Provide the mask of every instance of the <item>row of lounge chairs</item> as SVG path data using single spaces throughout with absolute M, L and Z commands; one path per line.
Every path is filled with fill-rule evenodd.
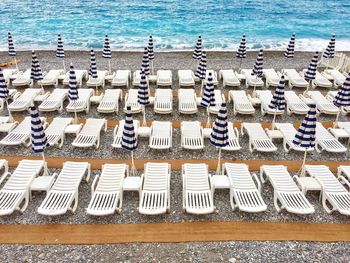
M 8 165 L 6 160 L 0 160 L 0 165 L 4 172 L 0 182 L 5 181 L 9 177 L 0 191 L 0 215 L 8 215 L 16 211 L 23 212 L 28 205 L 33 188 L 39 180 L 47 180 L 51 182 L 50 187 L 46 188 L 47 193 L 45 198 L 37 210 L 39 214 L 47 216 L 55 216 L 64 214 L 70 211 L 74 213 L 78 206 L 79 194 L 79 186 L 84 178 L 88 183 L 91 172 L 90 164 L 86 162 L 65 162 L 61 171 L 57 174 L 49 175 L 46 162 L 39 160 L 21 160 L 13 173 L 8 173 Z M 295 181 L 297 176 L 292 177 L 285 166 L 279 165 L 263 165 L 260 169 L 260 181 L 255 173 L 251 174 L 246 164 L 232 163 L 223 163 L 223 175 L 215 175 L 227 178 L 229 185 L 231 206 L 234 211 L 237 207 L 240 211 L 252 213 L 267 211 L 267 206 L 262 197 L 261 192 L 262 188 L 261 183 L 270 182 L 274 190 L 274 206 L 279 213 L 283 208 L 288 212 L 298 214 L 311 214 L 315 211 Z M 130 179 L 128 164 L 104 164 L 100 175 L 96 175 L 91 186 L 91 198 L 86 211 L 88 215 L 99 216 L 111 215 L 122 210 L 124 185 L 124 180 Z M 146 163 L 139 185 L 136 189 L 139 193 L 139 213 L 147 215 L 154 215 L 163 214 L 170 211 L 170 186 L 171 168 L 169 163 Z M 186 213 L 195 214 L 209 214 L 215 211 L 214 200 L 215 182 L 209 173 L 207 164 L 196 164 L 184 163 L 182 167 L 183 197 L 183 209 Z M 350 215 L 350 192 L 345 188 L 350 186 L 350 166 L 338 166 L 338 179 L 325 165 L 305 165 L 305 176 L 314 177 L 321 186 L 322 203 L 328 214 L 336 211 L 345 215 Z
M 263 74 L 266 84 L 262 79 L 252 76 L 252 69 L 242 69 L 239 73 L 229 69 L 230 70 L 220 70 L 218 75 L 215 70 L 207 70 L 205 76 L 212 75 L 214 86 L 218 85 L 220 79 L 222 79 L 223 87 L 231 86 L 232 87 L 239 87 L 244 80 L 246 87 L 252 86 L 255 87 L 263 87 L 265 84 L 267 88 L 278 85 L 282 75 L 284 75 L 289 87 L 292 88 L 309 88 L 309 83 L 304 79 L 305 69 L 298 73 L 295 69 L 282 69 L 280 72 L 273 69 L 264 69 Z M 109 76 L 107 71 L 97 71 L 97 78 L 88 78 L 88 74 L 87 70 L 75 70 L 78 86 L 82 87 L 83 80 L 87 78 L 86 87 L 104 87 L 106 81 L 110 81 L 112 87 L 129 87 L 130 83 L 134 86 L 139 86 L 141 79 L 141 74 L 140 70 L 136 70 L 133 74 L 132 83 L 131 80 L 131 70 L 118 70 Z M 330 88 L 340 86 L 345 82 L 345 75 L 336 69 L 327 69 L 321 73 L 316 70 L 316 79 L 312 81 L 312 87 Z M 20 72 L 14 69 L 4 69 L 5 82 L 9 85 L 12 79 L 12 86 L 16 87 L 25 86 L 32 86 L 33 82 L 30 77 L 30 68 L 24 72 Z M 50 70 L 38 84 L 42 86 L 53 86 L 57 87 L 59 80 L 62 80 L 63 85 L 69 85 L 69 72 L 65 73 L 61 70 Z M 156 76 L 148 76 L 147 81 L 154 80 L 157 86 L 172 86 L 173 80 L 172 70 L 158 70 Z M 179 87 L 193 87 L 200 79 L 196 77 L 192 70 L 178 70 Z M 207 76 L 203 82 L 204 84 L 207 78 Z
M 67 98 L 68 94 L 68 89 L 54 89 L 52 93 L 45 92 L 41 89 L 28 88 L 21 94 L 13 89 L 9 90 L 13 100 L 9 105 L 8 109 L 12 112 L 19 111 L 25 111 L 35 102 L 41 102 L 38 107 L 39 111 L 46 112 L 56 111 L 61 112 L 64 110 L 64 102 Z M 340 109 L 333 104 L 333 100 L 336 95 L 337 91 L 329 91 L 325 97 L 320 91 L 309 91 L 304 94 L 297 95 L 294 91 L 285 91 L 286 109 L 288 114 L 301 114 L 305 115 L 309 109 L 308 105 L 312 103 L 316 104 L 316 108 L 318 113 L 334 115 L 338 114 L 340 110 L 345 114 L 350 113 L 350 107 L 343 107 Z M 97 111 L 101 113 L 113 113 L 119 111 L 119 104 L 122 99 L 122 93 L 121 89 L 106 89 L 102 94 L 95 96 L 94 89 L 88 88 L 79 89 L 79 98 L 75 101 L 70 101 L 66 107 L 66 111 L 71 112 L 79 112 L 84 111 L 88 113 L 92 103 L 98 103 Z M 242 90 L 231 90 L 228 94 L 228 101 L 233 103 L 233 114 L 256 114 L 255 106 L 260 105 L 262 115 L 269 114 L 283 114 L 285 110 L 276 110 L 269 107 L 273 95 L 270 90 L 255 90 L 252 95 Z M 198 112 L 198 106 L 201 102 L 201 97 L 197 95 L 194 89 L 179 89 L 178 94 L 178 109 L 181 114 L 194 114 Z M 150 103 L 153 104 L 154 112 L 160 114 L 171 114 L 173 110 L 173 93 L 171 89 L 156 89 L 154 97 L 150 96 Z M 125 96 L 124 110 L 130 105 L 132 113 L 140 113 L 143 107 L 138 102 L 138 89 L 129 89 Z M 219 89 L 214 90 L 214 106 L 207 107 L 208 112 L 212 114 L 217 114 L 222 103 L 226 101 L 224 94 Z M 0 103 L 0 110 L 4 108 L 4 102 L 1 98 Z
M 79 126 L 76 132 L 77 136 L 71 144 L 75 147 L 94 147 L 98 148 L 100 144 L 100 135 L 102 131 L 107 132 L 107 123 L 106 119 L 89 118 L 84 125 L 72 125 Z M 272 152 L 277 151 L 277 147 L 273 144 L 273 138 L 269 129 L 264 130 L 260 123 L 250 123 L 244 122 L 241 126 L 241 132 L 243 136 L 246 132 L 249 137 L 249 150 L 252 152 L 256 151 L 263 152 Z M 203 128 L 199 121 L 181 121 L 181 147 L 190 150 L 200 150 L 205 148 L 204 140 L 211 132 L 211 128 Z M 0 145 L 12 146 L 17 145 L 29 146 L 31 129 L 30 117 L 26 117 L 20 124 L 14 123 L 10 126 L 10 121 L 4 118 L 0 124 L 0 130 L 3 131 L 8 128 L 8 134 L 0 141 Z M 172 145 L 173 133 L 172 123 L 167 121 L 153 121 L 148 133 L 141 136 L 149 137 L 149 147 L 153 149 L 171 149 Z M 342 153 L 347 151 L 346 147 L 338 141 L 336 128 L 330 128 L 327 130 L 321 123 L 317 122 L 316 129 L 316 151 L 319 152 L 325 151 L 335 153 Z M 42 119 L 49 144 L 55 146 L 62 147 L 66 133 L 73 121 L 73 118 L 67 117 L 55 117 L 49 126 L 44 117 Z M 275 123 L 274 129 L 278 130 L 282 134 L 283 142 L 283 147 L 287 153 L 291 150 L 300 151 L 305 150 L 292 142 L 297 131 L 293 125 L 289 123 Z M 222 149 L 232 151 L 236 151 L 241 149 L 238 130 L 234 127 L 232 122 L 228 122 L 228 139 L 229 145 Z M 115 127 L 113 132 L 114 138 L 111 146 L 114 148 L 121 148 L 122 136 L 125 122 L 122 120 Z M 350 137 L 350 122 L 338 122 L 338 126 Z M 137 137 L 140 124 L 138 120 L 134 120 L 134 125 Z

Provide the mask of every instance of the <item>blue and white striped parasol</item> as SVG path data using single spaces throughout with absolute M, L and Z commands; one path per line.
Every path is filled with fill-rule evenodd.
M 295 33 L 293 33 L 291 37 L 287 48 L 284 54 L 285 57 L 288 58 L 294 58 L 295 41 Z
M 93 78 L 97 78 L 98 76 L 97 77 L 97 72 L 96 57 L 93 49 L 91 49 L 90 54 L 90 61 L 89 76 Z
M 131 171 L 133 175 L 136 175 L 136 169 L 134 163 L 133 151 L 136 150 L 138 145 L 135 130 L 134 124 L 131 112 L 131 107 L 127 105 L 126 115 L 123 133 L 122 136 L 122 140 L 121 147 L 126 150 L 131 151 L 131 161 L 132 159 Z
M 220 109 L 215 121 L 213 127 L 209 140 L 210 143 L 215 146 L 219 148 L 218 164 L 217 167 L 216 173 L 220 175 L 220 170 L 221 150 L 222 148 L 227 146 L 228 144 L 228 131 L 227 112 L 226 103 L 223 102 Z
M 258 78 L 262 78 L 263 74 L 263 49 L 260 49 L 260 50 L 257 57 L 255 62 L 254 67 L 251 74 L 252 76 L 256 76 Z
M 4 101 L 8 101 L 7 100 L 9 96 L 9 91 L 6 83 L 5 80 L 2 69 L 0 67 L 0 98 L 4 100 Z
M 201 58 L 200 62 L 195 73 L 195 76 L 201 80 L 205 80 L 206 76 L 207 59 L 206 55 L 206 51 L 202 51 Z
M 78 100 L 79 98 L 78 90 L 77 85 L 77 81 L 75 72 L 74 67 L 72 62 L 70 66 L 69 77 L 69 83 L 68 96 L 69 100 L 74 102 Z M 75 123 L 77 123 L 78 122 L 77 117 L 77 113 L 75 110 Z
M 32 50 L 32 55 L 31 72 L 31 79 L 34 80 L 38 81 L 43 79 L 43 76 L 42 71 L 40 67 L 38 59 L 35 52 L 33 51 Z
M 14 46 L 14 44 L 11 33 L 9 31 L 8 34 L 8 55 L 10 56 L 14 56 L 14 57 L 16 56 L 16 52 Z
M 274 91 L 273 97 L 268 107 L 275 110 L 274 113 L 274 117 L 272 123 L 272 129 L 274 129 L 274 127 L 276 116 L 277 111 L 284 111 L 286 106 L 285 97 L 285 91 L 284 93 L 285 85 L 285 81 L 284 76 L 281 76 L 281 78 L 279 84 L 276 88 L 275 93 Z
M 304 148 L 305 150 L 304 161 L 303 159 L 302 170 L 305 164 L 307 151 L 309 148 L 314 149 L 315 145 L 316 129 L 316 106 L 315 104 L 311 104 L 310 106 L 309 104 L 310 109 L 300 126 L 293 140 L 294 144 Z
M 148 47 L 145 47 L 144 50 L 142 61 L 142 62 L 141 70 L 143 70 L 146 76 L 150 75 L 149 57 L 148 52 Z
M 204 107 L 215 106 L 214 87 L 212 73 L 210 72 L 206 81 L 206 86 L 205 84 L 203 94 L 200 105 Z
M 145 126 L 147 126 L 146 125 L 145 106 L 149 104 L 150 104 L 149 97 L 149 93 L 146 76 L 145 75 L 143 70 L 141 70 L 141 77 L 140 84 L 138 90 L 138 103 L 142 105 L 143 115 L 143 121 L 142 125 Z
M 323 52 L 323 57 L 326 58 L 333 58 L 335 54 L 335 45 L 336 37 L 334 33 L 333 35 L 324 53 Z
M 111 70 L 111 63 L 112 53 L 111 49 L 108 35 L 105 35 L 103 50 L 102 55 L 103 58 L 108 59 L 109 69 L 109 73 L 113 72 Z
M 343 84 L 339 89 L 333 101 L 334 104 L 338 107 L 340 107 L 340 110 L 344 110 L 344 107 L 350 107 L 350 73 L 348 73 L 348 75 L 344 83 Z M 335 123 L 337 123 L 339 118 L 340 112 L 337 115 Z M 344 113 L 346 114 L 349 110 L 346 110 Z
M 198 36 L 198 37 L 195 48 L 193 52 L 192 58 L 197 59 L 195 60 L 199 60 L 201 59 L 202 51 L 202 40 L 201 36 Z
M 279 110 L 285 110 L 286 105 L 285 98 L 284 90 L 285 86 L 285 81 L 284 76 L 281 76 L 281 78 L 279 84 L 276 88 L 275 93 L 274 91 L 273 97 L 269 105 L 269 108 Z
M 148 52 L 149 60 L 151 63 L 151 72 L 153 76 L 154 73 L 153 62 L 154 58 L 154 54 L 153 39 L 151 35 L 149 36 L 148 47 Z
M 63 61 L 63 67 L 64 71 L 66 70 L 65 65 L 65 60 L 64 62 L 65 55 L 63 46 L 63 42 L 60 34 L 58 34 L 57 47 L 56 53 L 56 57 L 61 58 Z
M 236 54 L 236 57 L 240 59 L 240 62 L 239 69 L 241 69 L 241 66 L 243 58 L 246 58 L 246 36 L 247 35 L 243 34 L 238 50 Z
M 42 153 L 44 160 L 44 152 L 45 148 L 49 146 L 43 126 L 41 121 L 39 115 L 37 108 L 33 105 L 30 107 L 31 123 L 31 138 L 32 150 L 36 153 Z
M 305 72 L 304 79 L 309 82 L 315 79 L 316 78 L 316 74 L 318 58 L 318 53 L 317 50 L 312 58 L 311 62 L 308 67 L 307 71 Z

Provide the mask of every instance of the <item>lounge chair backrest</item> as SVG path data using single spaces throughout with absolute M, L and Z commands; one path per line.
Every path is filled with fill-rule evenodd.
M 46 135 L 61 134 L 69 124 L 71 124 L 73 120 L 73 118 L 65 117 L 55 117 L 48 127 L 45 131 Z
M 200 137 L 201 135 L 200 128 L 201 130 L 201 125 L 199 121 L 183 121 L 181 124 L 183 136 L 188 137 Z
M 167 187 L 168 181 L 168 176 L 170 172 L 169 169 L 170 168 L 168 163 L 147 163 L 146 162 L 145 167 L 144 176 L 145 174 L 144 181 L 143 190 L 150 191 L 163 191 L 168 188 Z
M 179 89 L 178 94 L 179 92 L 179 100 L 180 98 L 182 102 L 191 102 L 193 101 L 195 97 L 195 93 L 194 89 Z
M 317 138 L 329 140 L 330 139 L 335 139 L 330 133 L 322 124 L 323 123 L 317 122 L 316 125 L 316 136 Z
M 80 130 L 80 134 L 89 135 L 95 135 L 100 132 L 100 131 L 105 123 L 105 119 L 101 119 L 89 118 L 86 122 L 81 131 Z
M 75 191 L 78 187 L 89 165 L 87 162 L 65 162 L 62 169 L 59 174 L 51 190 L 58 191 L 67 191 L 67 192 L 71 191 Z
M 171 122 L 163 121 L 153 121 L 152 124 L 152 135 L 158 137 L 163 137 L 169 135 L 169 133 L 171 129 Z
M 244 123 L 244 127 L 245 127 L 249 136 L 253 139 L 270 139 L 265 132 L 262 127 L 260 123 Z
M 243 189 L 248 190 L 256 189 L 255 184 L 251 176 L 247 165 L 245 164 L 224 163 L 224 168 L 230 181 L 232 186 L 235 188 Z
M 278 191 L 284 192 L 295 191 L 300 191 L 299 189 L 291 177 L 286 167 L 282 165 L 270 165 L 272 166 L 267 165 L 263 165 L 264 170 L 265 170 L 269 177 L 271 182 L 273 185 L 275 190 Z
M 208 166 L 205 164 L 184 164 L 183 167 L 183 173 L 186 177 L 186 190 L 189 191 L 206 191 L 210 190 L 210 187 L 208 179 L 209 174 L 208 173 Z
M 96 188 L 95 191 L 99 192 L 103 192 L 118 191 L 122 188 L 122 183 L 125 175 L 127 171 L 128 167 L 126 164 L 104 164 L 102 168 L 102 172 Z

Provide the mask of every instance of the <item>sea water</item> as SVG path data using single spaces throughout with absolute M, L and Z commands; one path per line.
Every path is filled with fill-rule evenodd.
M 80 0 L 0 0 L 0 50 L 7 50 L 7 31 L 12 33 L 16 49 L 52 49 L 56 47 L 58 33 L 62 34 L 65 49 L 75 49 L 102 48 L 104 35 L 109 34 L 112 49 L 132 50 L 136 49 L 141 50 L 147 43 L 148 35 L 153 34 L 155 49 L 174 50 L 192 49 L 195 44 L 198 34 L 202 36 L 204 49 L 227 50 L 236 50 L 243 33 L 247 35 L 247 49 L 263 49 L 283 50 L 287 44 L 291 35 L 294 31 L 297 37 L 296 50 L 320 50 L 325 48 L 332 34 L 336 33 L 337 39 L 336 50 L 350 50 L 350 0 L 344 0 L 199 0 Z

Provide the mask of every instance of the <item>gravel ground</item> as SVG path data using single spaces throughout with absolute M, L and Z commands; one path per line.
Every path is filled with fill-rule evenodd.
M 70 245 L 42 245 L 38 246 L 20 245 L 2 245 L 0 248 L 0 261 L 5 262 L 227 262 L 231 263 L 246 262 L 329 262 L 345 263 L 350 261 L 349 250 L 350 247 L 348 243 L 332 243 L 298 242 L 291 241 L 285 242 L 259 242 L 253 241 L 247 242 L 237 241 L 233 242 L 174 243 L 148 244 L 149 243 L 133 244 L 99 245 L 84 245 L 80 246 Z
M 15 262 L 114 262 L 118 261 L 139 262 L 157 261 L 162 262 L 186 261 L 197 262 L 278 262 L 287 260 L 291 262 L 349 262 L 349 243 L 281 242 L 209 242 L 207 243 L 153 244 L 91 245 L 85 246 L 54 246 L 0 245 L 0 261 Z M 255 221 L 292 222 L 296 221 L 326 223 L 349 223 L 348 218 L 337 213 L 329 215 L 324 211 L 316 193 L 308 193 L 307 197 L 315 207 L 315 214 L 307 216 L 293 215 L 285 212 L 277 213 L 273 205 L 272 194 L 273 190 L 269 184 L 264 185 L 262 195 L 269 208 L 266 212 L 258 214 L 249 214 L 231 210 L 229 200 L 229 192 L 225 190 L 217 190 L 214 199 L 217 211 L 213 215 L 199 216 L 188 215 L 182 212 L 182 187 L 180 172 L 172 172 L 171 185 L 171 213 L 161 216 L 151 217 L 143 216 L 138 213 L 138 194 L 130 192 L 124 194 L 123 213 L 107 217 L 97 218 L 87 216 L 85 210 L 91 197 L 90 188 L 92 180 L 88 183 L 82 182 L 79 191 L 79 205 L 75 214 L 68 213 L 63 216 L 52 218 L 40 216 L 35 211 L 45 197 L 45 193 L 35 193 L 26 211 L 22 214 L 18 213 L 0 218 L 0 224 L 89 223 L 131 223 L 154 222 L 211 221 L 240 221 L 244 220 Z M 168 159 L 173 158 L 190 159 L 210 159 L 217 158 L 217 151 L 206 142 L 206 150 L 195 152 L 180 149 L 180 130 L 174 129 L 173 146 L 171 151 L 158 152 L 149 149 L 147 139 L 140 139 L 139 147 L 136 152 L 136 158 Z M 122 150 L 113 150 L 110 145 L 113 138 L 113 129 L 109 128 L 106 134 L 102 134 L 101 147 L 97 150 L 74 149 L 71 145 L 74 136 L 67 136 L 63 149 L 52 148 L 47 150 L 47 156 L 87 157 L 97 158 L 115 158 L 124 159 L 129 158 L 129 154 Z M 155 69 L 173 69 L 173 90 L 178 90 L 176 72 L 179 69 L 195 68 L 196 63 L 191 59 L 191 52 L 165 52 L 156 54 Z M 240 138 L 242 150 L 238 152 L 228 152 L 223 154 L 223 159 L 259 159 L 300 160 L 304 156 L 299 153 L 283 153 L 281 142 L 276 141 L 279 151 L 271 154 L 249 153 L 247 135 Z M 283 57 L 282 52 L 265 52 L 265 68 L 273 67 L 277 70 L 284 68 L 295 68 L 299 70 L 308 66 L 313 54 L 297 52 L 294 60 L 288 60 Z M 129 69 L 133 71 L 140 68 L 142 56 L 140 52 L 113 52 L 112 69 Z M 216 70 L 228 68 L 237 68 L 238 62 L 230 52 L 208 52 L 208 68 Z M 206 120 L 206 113 L 202 108 L 196 115 L 186 116 L 180 115 L 176 112 L 178 98 L 174 97 L 174 113 L 170 115 L 154 115 L 149 107 L 147 111 L 147 120 Z M 77 68 L 87 69 L 89 65 L 89 52 L 66 51 L 66 64 L 73 62 Z M 60 67 L 61 61 L 55 57 L 55 52 L 39 51 L 37 54 L 43 71 Z M 233 116 L 232 106 L 228 106 L 229 121 L 243 121 L 252 122 L 271 121 L 273 116 L 262 116 L 259 111 L 253 116 Z M 308 160 L 344 161 L 349 159 L 349 154 L 315 153 L 308 154 Z M 1 155 L 20 155 L 28 157 L 32 155 L 30 148 L 18 147 L 0 147 Z M 79 113 L 80 118 L 95 117 L 121 120 L 124 113 L 102 115 L 97 113 L 95 104 L 89 114 Z M 22 70 L 30 67 L 30 52 L 18 52 L 19 66 Z M 252 68 L 257 52 L 248 52 L 247 58 L 241 67 Z M 277 122 L 301 122 L 302 116 L 278 116 Z M 106 68 L 107 63 L 101 58 L 101 53 L 97 52 L 98 69 Z M 320 116 L 318 121 L 334 121 L 334 116 Z M 0 52 L 0 61 L 5 61 L 9 58 L 5 52 Z M 62 116 L 74 116 L 63 111 Z M 228 91 L 219 84 L 219 88 L 226 92 Z M 56 112 L 45 116 L 57 116 Z M 92 171 L 93 177 L 100 171 Z M 141 118 L 141 114 L 136 114 L 135 118 Z M 342 117 L 342 120 L 349 120 L 349 117 Z M 57 171 L 50 168 L 51 173 Z

